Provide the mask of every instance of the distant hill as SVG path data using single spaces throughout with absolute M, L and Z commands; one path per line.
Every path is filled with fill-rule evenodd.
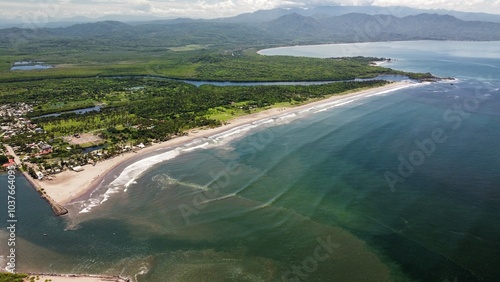
M 86 23 L 76 24 L 69 27 L 45 29 L 45 30 L 50 31 L 57 35 L 68 36 L 81 37 L 106 36 L 110 34 L 120 34 L 129 35 L 134 32 L 134 27 L 124 23 L 116 21 L 102 21 L 104 22 L 90 23 Z
M 344 42 L 391 41 L 400 40 L 472 40 L 477 41 L 500 40 L 500 23 L 476 21 L 465 21 L 449 15 L 431 14 L 422 14 L 399 17 L 393 15 L 356 13 L 345 14 L 338 16 L 331 16 L 326 13 L 307 16 L 296 13 L 289 13 L 270 20 L 264 20 L 271 14 L 276 16 L 277 9 L 272 12 L 257 13 L 260 22 L 227 22 L 228 21 L 182 19 L 154 21 L 143 23 L 128 24 L 116 21 L 106 21 L 94 23 L 76 24 L 68 27 L 33 29 L 12 28 L 0 30 L 0 42 L 10 42 L 16 38 L 24 38 L 28 40 L 65 40 L 78 39 L 81 47 L 96 43 L 92 41 L 84 42 L 88 39 L 95 39 L 103 45 L 119 48 L 126 41 L 127 45 L 157 47 L 179 46 L 189 44 L 208 44 L 212 45 L 235 44 L 257 45 L 276 44 L 298 44 Z M 249 19 L 250 15 L 241 15 L 244 21 Z
M 299 40 L 345 42 L 380 41 L 407 40 L 475 40 L 479 41 L 486 40 L 500 40 L 500 23 L 472 21 L 464 21 L 449 15 L 423 14 L 399 18 L 391 15 L 373 15 L 354 13 L 338 16 L 330 16 L 318 15 L 307 17 L 295 13 L 258 25 L 268 33 L 278 38 L 289 40 Z
M 286 15 L 295 13 L 306 17 L 311 16 L 317 17 L 322 16 L 339 16 L 354 13 L 360 13 L 370 15 L 390 15 L 396 17 L 400 17 L 413 16 L 426 13 L 429 14 L 450 15 L 462 20 L 471 21 L 480 21 L 500 23 L 500 15 L 483 13 L 465 12 L 441 9 L 418 9 L 401 6 L 339 6 L 332 5 L 328 6 L 320 6 L 304 8 L 278 8 L 267 10 L 261 10 L 249 13 L 244 13 L 237 16 L 207 20 L 193 19 L 182 18 L 176 21 L 206 21 L 232 23 L 241 23 L 254 24 L 271 21 Z M 163 18 L 152 15 L 108 15 L 98 18 L 91 18 L 80 16 L 53 21 L 35 27 L 40 28 L 47 28 L 66 27 L 78 23 L 87 23 L 107 21 L 118 21 L 133 25 L 143 24 L 147 22 L 153 21 L 165 23 L 177 22 L 171 18 Z M 31 28 L 30 24 L 25 24 L 22 16 L 17 18 L 8 20 L 0 19 L 0 29 L 12 27 L 22 27 Z
M 500 23 L 500 15 L 494 14 L 464 12 L 440 9 L 438 10 L 433 10 L 417 9 L 400 6 L 388 6 L 384 7 L 376 6 L 317 6 L 319 7 L 305 8 L 295 8 L 287 9 L 279 8 L 267 10 L 261 10 L 254 12 L 241 14 L 234 17 L 215 19 L 217 21 L 255 23 L 259 23 L 273 20 L 288 14 L 298 14 L 304 16 L 316 16 L 320 15 L 327 16 L 338 16 L 355 13 L 360 13 L 370 15 L 390 15 L 396 17 L 403 17 L 427 13 L 428 14 L 450 15 L 462 20 L 471 21 L 483 21 Z

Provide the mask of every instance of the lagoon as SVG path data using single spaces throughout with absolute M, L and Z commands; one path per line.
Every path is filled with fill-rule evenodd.
M 383 80 L 394 82 L 407 81 L 416 81 L 406 76 L 402 75 L 379 75 L 372 78 L 359 78 L 348 80 L 324 81 L 281 81 L 261 82 L 257 81 L 253 82 L 229 81 L 217 81 L 197 80 L 193 80 L 177 79 L 159 76 L 116 76 L 110 77 L 115 79 L 132 78 L 141 78 L 152 79 L 169 80 L 180 81 L 186 83 L 191 84 L 197 87 L 205 85 L 222 86 L 268 86 L 291 85 L 319 85 L 338 82 L 360 81 L 364 81 Z M 144 87 L 135 87 L 128 90 L 140 90 Z
M 58 113 L 44 114 L 46 115 L 36 116 L 32 118 L 34 119 L 46 117 L 55 117 L 60 116 L 66 114 L 72 113 L 79 114 L 83 114 L 94 111 L 100 111 L 102 107 L 103 106 L 92 106 L 94 107 L 83 108 L 70 111 L 69 111 Z
M 39 70 L 53 68 L 53 66 L 51 65 L 47 65 L 42 62 L 41 62 L 22 61 L 18 62 L 15 62 L 11 68 L 9 69 L 12 70 Z
M 385 80 L 394 82 L 398 81 L 402 81 L 411 80 L 407 76 L 399 75 L 379 75 L 373 78 L 358 78 L 350 80 L 330 81 L 294 81 L 286 82 L 288 81 L 268 82 L 238 82 L 228 81 L 224 82 L 212 81 L 183 80 L 182 81 L 196 86 L 198 87 L 203 85 L 226 86 L 266 86 L 289 85 L 319 85 L 338 82 L 361 81 Z

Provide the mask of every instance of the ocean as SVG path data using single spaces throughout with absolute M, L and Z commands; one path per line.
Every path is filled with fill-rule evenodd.
M 141 281 L 500 281 L 500 269 L 500 125 L 500 42 L 417 41 L 286 47 L 261 51 L 264 55 L 287 55 L 320 57 L 371 56 L 392 58 L 387 67 L 409 71 L 426 72 L 455 79 L 409 86 L 395 91 L 358 99 L 346 99 L 324 108 L 317 108 L 267 120 L 170 150 L 159 151 L 134 164 L 128 164 L 112 173 L 99 189 L 70 205 L 71 217 L 54 217 L 49 207 L 21 176 L 17 175 L 17 255 L 18 271 L 117 274 Z M 7 253 L 6 201 L 1 201 L 0 249 L 4 260 Z M 1 174 L 0 183 L 7 183 L 7 174 Z M 2 189 L 2 199 L 6 199 L 6 190 Z

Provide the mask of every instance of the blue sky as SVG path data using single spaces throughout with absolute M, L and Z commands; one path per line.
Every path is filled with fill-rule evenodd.
M 500 0 L 403 0 L 336 0 L 332 1 L 324 0 L 303 1 L 299 0 L 0 0 L 0 19 L 21 19 L 25 21 L 42 23 L 60 19 L 81 16 L 96 18 L 108 15 L 131 15 L 165 17 L 171 18 L 176 17 L 211 18 L 231 16 L 247 12 L 251 12 L 262 9 L 270 9 L 278 7 L 303 7 L 323 5 L 361 5 L 394 6 L 398 5 L 426 9 L 449 9 L 462 11 L 481 12 L 500 14 Z

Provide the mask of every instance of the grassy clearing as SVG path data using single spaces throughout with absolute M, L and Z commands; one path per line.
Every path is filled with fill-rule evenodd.
M 79 143 L 79 147 L 83 149 L 92 147 L 104 144 L 105 141 L 103 140 L 99 140 L 101 141 L 88 142 L 80 144 Z
M 171 51 L 178 52 L 192 51 L 205 49 L 209 46 L 208 45 L 196 44 L 192 44 L 183 46 L 176 47 L 172 47 L 166 48 Z

